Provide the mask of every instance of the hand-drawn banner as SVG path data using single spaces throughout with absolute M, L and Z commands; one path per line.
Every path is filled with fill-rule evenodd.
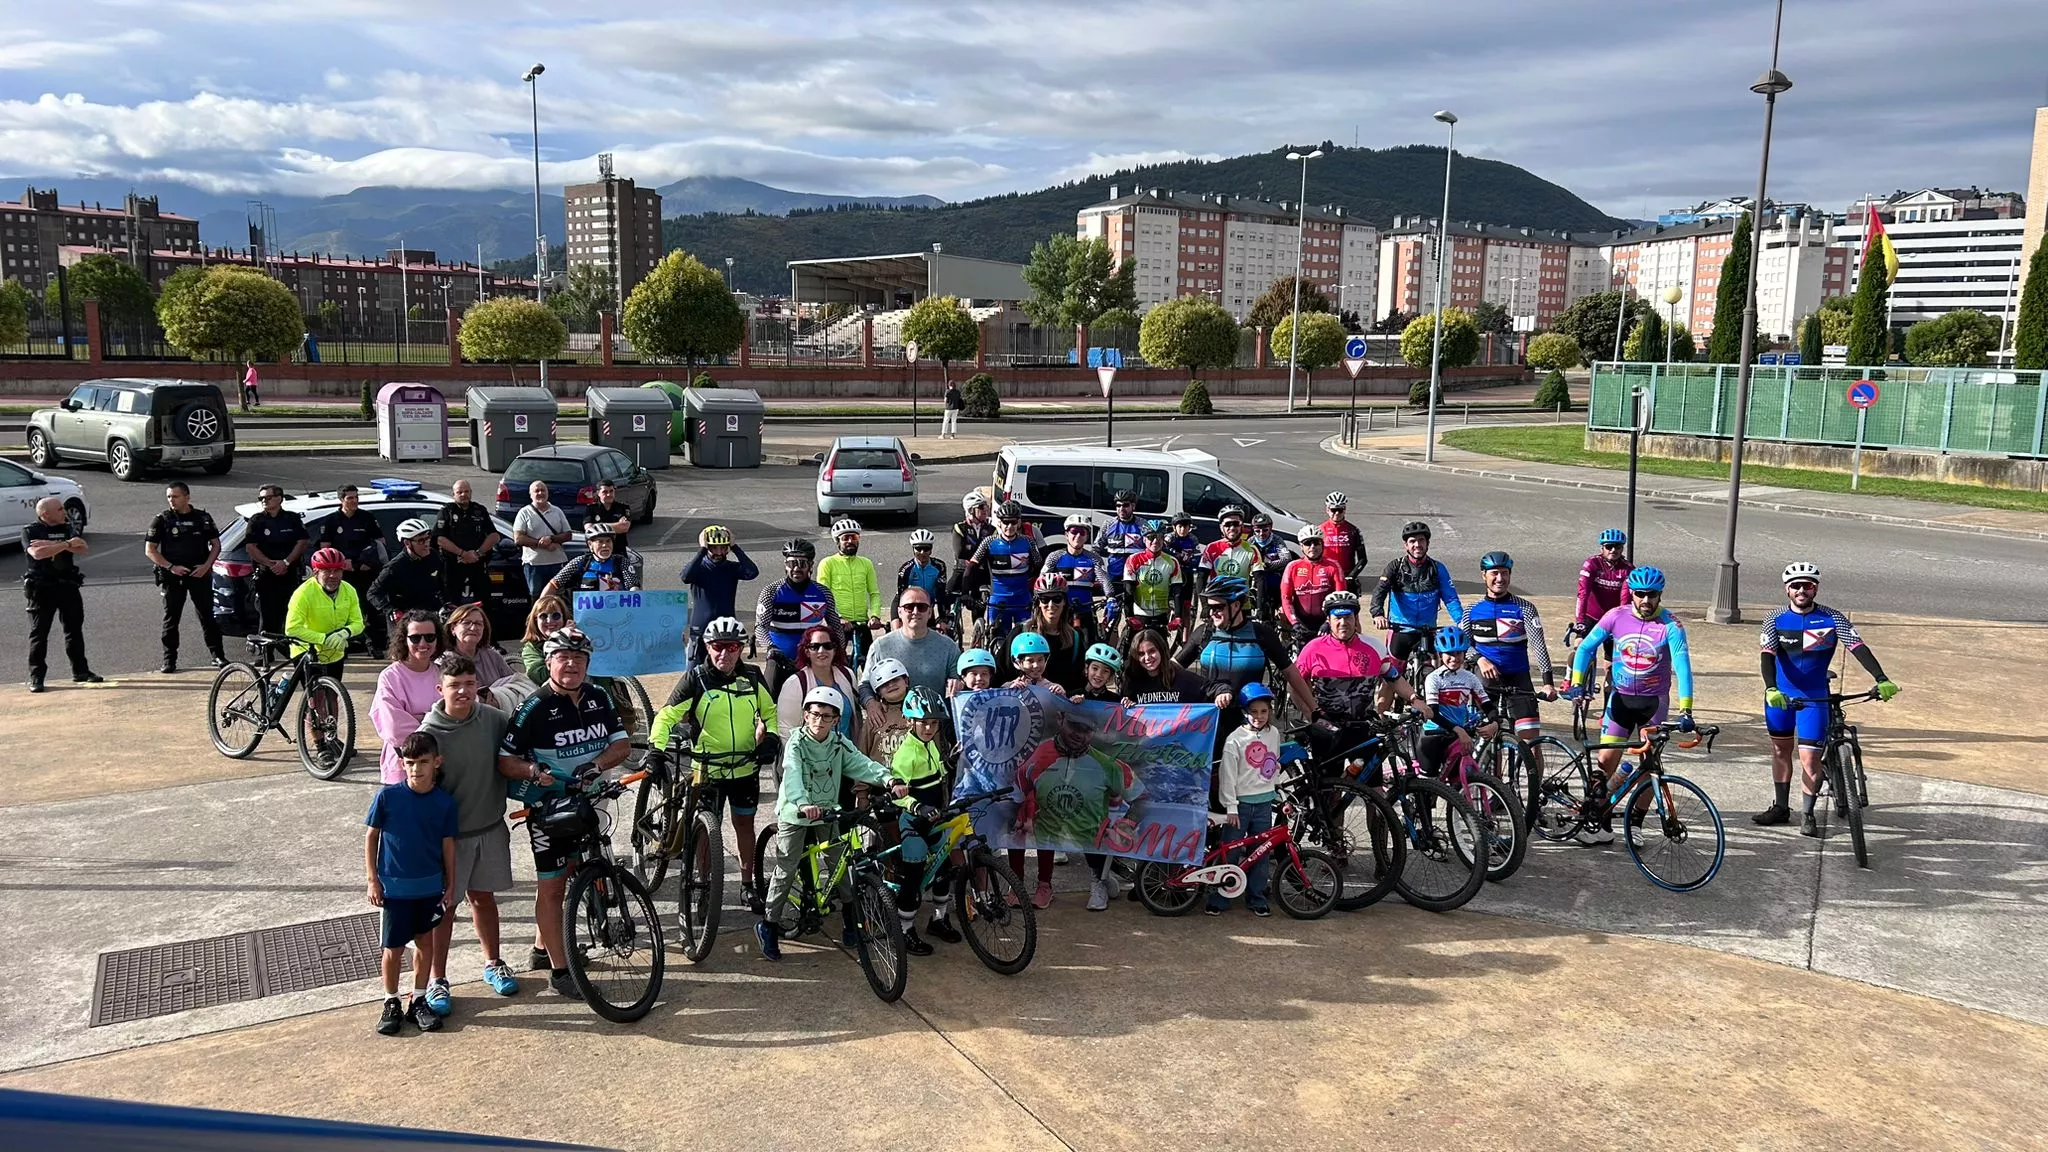
M 613 592 L 576 592 L 573 597 L 572 612 L 576 626 L 590 637 L 594 648 L 588 674 L 593 677 L 634 676 L 684 670 L 688 662 L 684 635 L 689 615 L 689 593 L 685 590 L 649 590 Z
M 1212 754 L 1218 721 L 1215 705 L 1154 704 L 1127 708 L 1096 702 L 1074 702 L 1040 687 L 963 692 L 953 700 L 956 730 L 961 736 L 960 775 L 956 795 L 1014 787 L 1014 797 L 985 807 L 976 827 L 995 847 L 1106 853 L 1142 859 L 1196 863 L 1204 851 Z

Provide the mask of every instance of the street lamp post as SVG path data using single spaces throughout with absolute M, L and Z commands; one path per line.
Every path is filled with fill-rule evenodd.
M 1675 307 L 1683 295 L 1683 289 L 1675 283 L 1663 289 L 1662 297 L 1667 305 L 1666 338 L 1667 336 L 1666 364 L 1672 362 L 1672 353 L 1675 334 Z
M 1444 301 L 1446 266 L 1449 257 L 1446 250 L 1451 184 L 1451 166 L 1454 153 L 1455 126 L 1459 118 L 1450 110 L 1442 110 L 1435 113 L 1433 118 L 1447 126 L 1447 140 L 1443 208 L 1439 223 L 1432 349 L 1426 425 L 1425 462 L 1434 462 L 1437 404 L 1440 385 L 1441 351 L 1444 323 Z
M 1750 88 L 1765 98 L 1766 108 L 1757 192 L 1753 205 L 1755 219 L 1750 238 L 1751 249 L 1739 352 L 1736 405 L 1722 555 L 1708 618 L 1715 623 L 1742 623 L 1739 601 L 1739 566 L 1735 551 L 1744 445 L 1752 379 L 1751 369 L 1757 313 L 1757 273 L 1762 237 L 1762 213 L 1765 206 L 1771 137 L 1776 98 L 1794 85 L 1777 67 L 1782 26 L 1783 0 L 1777 2 L 1771 66 Z
M 544 64 L 536 63 L 523 74 L 523 81 L 529 86 L 532 111 L 532 149 L 534 180 L 533 206 L 536 235 L 536 302 L 544 301 L 547 270 L 547 256 L 541 202 L 541 177 L 538 129 L 537 79 L 544 73 Z M 539 366 L 540 386 L 545 390 L 548 385 L 548 367 L 546 358 L 542 356 Z
M 728 256 L 724 260 L 726 272 L 726 287 L 730 293 L 732 286 L 733 269 L 736 261 L 733 257 Z
M 1294 409 L 1296 366 L 1298 358 L 1301 285 L 1303 270 L 1303 252 L 1305 240 L 1305 195 L 1308 161 L 1324 155 L 1319 148 L 1308 153 L 1290 152 L 1285 157 L 1290 161 L 1300 161 L 1302 166 L 1301 198 L 1298 202 L 1297 257 L 1294 282 L 1289 364 L 1287 412 L 1291 413 Z

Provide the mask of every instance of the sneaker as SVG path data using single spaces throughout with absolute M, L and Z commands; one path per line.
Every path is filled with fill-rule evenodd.
M 907 929 L 904 934 L 906 952 L 910 955 L 917 956 L 931 956 L 934 951 L 932 945 L 923 940 L 914 929 Z
M 1227 909 L 1214 906 L 1205 906 L 1205 915 L 1213 917 L 1221 917 Z
M 28 691 L 31 693 L 42 693 L 46 691 L 45 680 L 43 676 L 31 676 L 28 681 Z
M 1800 835 L 1808 837 L 1819 838 L 1821 833 L 1814 813 L 1809 811 L 1803 814 L 1800 829 Z
M 1043 909 L 1049 906 L 1053 899 L 1053 891 L 1049 882 L 1041 882 L 1038 886 L 1032 899 L 1033 908 Z
M 520 985 L 508 966 L 501 959 L 486 965 L 483 971 L 483 979 L 493 992 L 501 996 L 515 996 L 520 990 Z
M 376 1030 L 378 1034 L 388 1036 L 399 1035 L 405 1015 L 399 1000 L 396 996 L 386 998 Z
M 843 927 L 840 941 L 842 946 L 850 950 L 858 949 L 861 942 L 861 933 L 857 927 L 850 925 Z
M 925 929 L 925 935 L 932 939 L 951 944 L 959 944 L 963 938 L 959 931 L 952 926 L 945 915 L 935 911 Z
M 1090 911 L 1101 911 L 1106 910 L 1111 898 L 1108 885 L 1105 881 L 1098 879 L 1091 884 L 1090 893 L 1085 907 Z
M 1627 821 L 1627 831 L 1628 843 L 1633 847 L 1639 849 L 1645 847 L 1644 813 L 1631 814 Z
M 423 1033 L 439 1031 L 442 1027 L 441 1017 L 432 1010 L 425 994 L 416 992 L 412 998 L 412 1003 L 407 1014 L 418 1029 Z
M 1592 846 L 1611 844 L 1615 838 L 1611 828 L 1601 824 L 1588 824 L 1581 826 L 1573 836 L 1573 840 L 1581 845 Z
M 1263 904 L 1249 905 L 1251 913 L 1256 917 L 1265 918 L 1271 917 L 1272 913 L 1269 905 Z
M 746 892 L 746 906 L 750 913 L 756 916 L 765 915 L 765 896 L 761 889 L 750 882 L 743 882 L 743 888 Z
M 529 950 L 527 971 L 551 971 L 551 965 L 548 953 L 540 947 L 534 947 Z
M 73 677 L 73 682 L 80 684 L 97 684 L 105 682 L 103 677 L 89 670 L 84 673 Z
M 1104 882 L 1107 886 L 1109 899 L 1113 901 L 1123 893 L 1124 883 L 1116 874 L 1113 867 L 1104 878 Z
M 563 970 L 558 972 L 551 972 L 549 979 L 549 986 L 556 995 L 572 999 L 583 999 L 568 970 Z
M 1070 858 L 1068 853 L 1064 851 L 1056 851 L 1054 855 L 1054 861 L 1056 865 L 1065 865 L 1070 863 Z
M 768 961 L 781 961 L 782 955 L 779 946 L 779 929 L 765 920 L 756 924 L 755 933 L 763 958 Z
M 1755 824 L 1762 826 L 1776 826 L 1788 824 L 1790 820 L 1790 809 L 1785 805 L 1774 803 L 1765 809 L 1752 815 L 1752 819 Z
M 217 669 L 225 667 L 228 662 L 224 654 L 219 652 L 216 652 L 211 655 L 209 663 L 212 668 Z
M 426 1004 L 437 1017 L 446 1017 L 452 1012 L 452 997 L 450 985 L 444 977 L 443 979 L 432 980 L 425 993 Z

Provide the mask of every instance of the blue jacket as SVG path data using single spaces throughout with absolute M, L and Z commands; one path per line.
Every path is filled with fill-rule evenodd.
M 712 619 L 736 615 L 736 593 L 740 583 L 757 579 L 760 575 L 758 565 L 735 543 L 727 559 L 721 562 L 712 558 L 707 549 L 701 548 L 681 573 L 681 581 L 693 591 L 690 619 L 690 628 L 700 629 Z

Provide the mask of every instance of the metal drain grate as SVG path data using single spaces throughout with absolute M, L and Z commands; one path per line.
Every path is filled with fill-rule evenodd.
M 206 939 L 100 954 L 90 1024 L 96 1027 L 377 977 L 381 951 L 379 913 L 372 912 Z

